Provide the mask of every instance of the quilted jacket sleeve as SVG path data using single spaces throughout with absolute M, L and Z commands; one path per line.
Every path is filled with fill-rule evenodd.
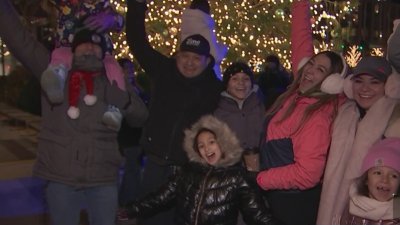
M 292 65 L 292 70 L 295 76 L 297 75 L 298 66 L 302 59 L 309 58 L 314 54 L 313 46 L 312 41 L 312 34 L 311 25 L 310 18 L 311 20 L 310 9 L 310 5 L 309 0 L 295 0 L 292 5 L 291 9 L 292 15 L 291 37 Z
M 127 211 L 130 218 L 144 218 L 149 217 L 159 212 L 169 209 L 175 205 L 177 187 L 179 176 L 174 176 L 168 182 L 157 191 L 149 194 L 143 198 L 126 206 Z
M 257 177 L 257 182 L 262 189 L 266 190 L 285 189 L 283 190 L 296 189 L 305 190 L 313 187 L 320 182 L 326 162 L 327 153 L 329 148 L 331 137 L 331 128 L 330 130 L 331 119 L 326 113 L 320 112 L 316 112 L 304 125 L 302 129 L 298 131 L 298 136 L 292 139 L 294 152 L 294 159 L 295 163 L 280 167 L 273 168 L 260 172 Z
M 266 205 L 258 187 L 257 187 L 255 183 L 249 182 L 249 179 L 243 179 L 240 185 L 240 209 L 243 216 L 244 221 L 248 224 L 261 225 L 275 225 L 279 223 L 273 218 L 269 208 Z

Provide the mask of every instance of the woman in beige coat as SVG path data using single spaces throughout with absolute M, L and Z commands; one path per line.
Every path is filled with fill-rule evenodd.
M 396 46 L 400 46 L 400 28 L 395 27 L 394 32 L 388 42 L 388 60 L 382 57 L 364 57 L 354 70 L 354 74 L 346 78 L 344 88 L 349 100 L 341 106 L 339 113 L 334 123 L 331 146 L 325 171 L 317 223 L 319 225 L 338 224 L 341 215 L 349 202 L 349 189 L 353 180 L 361 175 L 360 170 L 362 161 L 368 150 L 378 140 L 390 137 L 400 137 L 400 76 L 397 72 L 400 68 L 400 49 Z M 396 69 L 392 68 L 393 65 Z

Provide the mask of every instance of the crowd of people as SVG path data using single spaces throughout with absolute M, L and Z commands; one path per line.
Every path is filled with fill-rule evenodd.
M 284 69 L 276 55 L 267 55 L 265 69 L 256 76 L 247 62 L 233 61 L 221 72 L 221 63 L 227 52 L 227 47 L 217 41 L 214 23 L 207 0 L 193 0 L 183 14 L 181 40 L 177 52 L 171 57 L 163 55 L 149 44 L 145 23 L 148 0 L 127 0 L 127 12 L 125 18 L 114 11 L 107 0 L 90 1 L 50 0 L 57 15 L 56 48 L 51 52 L 35 39 L 19 20 L 10 0 L 2 0 L 0 4 L 0 36 L 12 53 L 40 82 L 42 90 L 41 102 L 42 122 L 37 159 L 32 174 L 46 181 L 45 192 L 51 223 L 55 225 L 78 225 L 81 207 L 85 205 L 91 225 L 133 224 L 143 225 L 202 224 L 330 225 L 375 224 L 400 225 L 400 219 L 400 101 L 400 32 L 397 21 L 389 38 L 386 57 L 364 56 L 354 69 L 349 68 L 342 54 L 331 51 L 324 51 L 314 54 L 309 0 L 294 0 L 291 4 L 292 21 L 291 30 L 291 74 Z M 108 32 L 119 32 L 125 26 L 127 42 L 133 55 L 150 80 L 150 93 L 146 93 L 136 80 L 133 64 L 129 59 L 115 60 Z M 124 164 L 124 175 L 119 183 L 120 166 Z

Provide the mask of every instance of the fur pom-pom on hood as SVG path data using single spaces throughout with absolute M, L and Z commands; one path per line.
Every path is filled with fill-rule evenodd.
M 218 163 L 213 166 L 218 167 L 227 167 L 238 163 L 241 159 L 243 151 L 241 147 L 238 139 L 234 133 L 228 126 L 227 124 L 219 120 L 215 117 L 211 115 L 206 115 L 201 118 L 189 129 L 185 130 L 185 135 L 183 147 L 187 154 L 189 161 L 207 165 L 207 163 L 194 148 L 195 139 L 199 131 L 204 128 L 208 129 L 214 132 L 216 136 L 217 141 L 223 154 L 223 156 Z

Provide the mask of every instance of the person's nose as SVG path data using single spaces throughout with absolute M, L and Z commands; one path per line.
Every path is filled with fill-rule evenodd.
M 187 63 L 189 66 L 193 65 L 193 59 L 192 58 L 188 58 Z
M 386 175 L 386 174 L 381 177 L 381 182 L 386 183 L 388 183 L 389 179 L 389 175 Z
M 309 74 L 313 75 L 318 72 L 319 68 L 317 66 L 313 65 L 311 69 L 311 73 Z
M 205 148 L 205 152 L 207 155 L 210 149 L 208 145 L 206 145 Z
M 303 74 L 307 74 L 307 76 L 312 76 L 314 74 L 315 68 L 312 66 L 311 66 L 307 68 L 303 71 Z
M 365 92 L 369 90 L 370 89 L 370 85 L 366 83 L 363 83 L 361 86 L 361 90 Z

